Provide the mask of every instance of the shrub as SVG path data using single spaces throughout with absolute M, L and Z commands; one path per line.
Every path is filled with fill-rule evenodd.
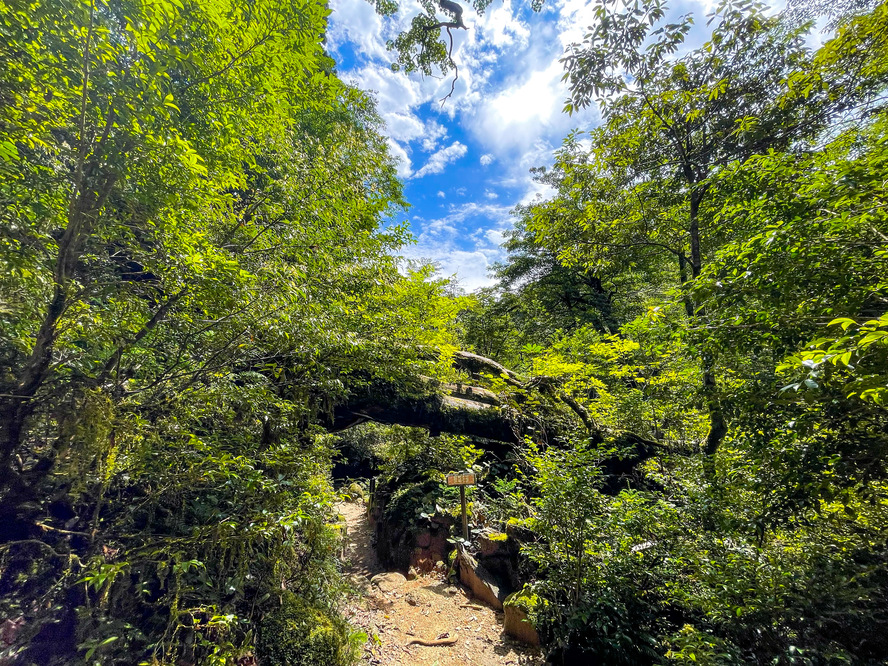
M 358 645 L 361 641 L 361 635 L 352 633 L 347 622 L 342 618 L 291 593 L 287 593 L 280 608 L 265 617 L 261 624 L 257 644 L 257 654 L 262 666 L 348 666 L 356 661 Z

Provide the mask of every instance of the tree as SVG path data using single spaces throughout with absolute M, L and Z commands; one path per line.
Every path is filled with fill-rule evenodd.
M 576 137 L 569 138 L 557 161 L 563 198 L 536 207 L 530 227 L 541 242 L 556 248 L 565 259 L 596 269 L 617 265 L 661 267 L 663 255 L 674 261 L 671 281 L 680 288 L 688 319 L 705 319 L 707 314 L 688 290 L 718 247 L 749 230 L 720 223 L 720 192 L 716 176 L 728 165 L 768 150 L 801 149 L 839 115 L 856 104 L 857 90 L 867 76 L 858 66 L 847 69 L 847 95 L 831 95 L 825 90 L 803 96 L 791 92 L 798 77 L 811 66 L 810 54 L 803 43 L 804 28 L 791 28 L 778 17 L 768 17 L 761 6 L 750 2 L 728 3 L 710 18 L 714 25 L 710 40 L 701 48 L 674 59 L 694 19 L 688 15 L 674 24 L 656 27 L 665 18 L 665 4 L 656 2 L 644 5 L 643 10 L 617 13 L 606 2 L 598 6 L 598 21 L 583 43 L 572 46 L 564 60 L 572 95 L 565 108 L 570 111 L 597 101 L 606 122 L 589 134 L 587 147 Z M 729 427 L 718 396 L 716 351 L 700 348 L 703 377 L 702 393 L 710 414 L 710 431 L 703 449 L 712 458 Z
M 583 653 L 562 655 L 566 664 L 585 659 L 639 663 L 877 663 L 885 652 L 883 603 L 888 596 L 884 563 L 886 468 L 885 410 L 886 352 L 885 103 L 886 3 L 868 13 L 844 19 L 826 45 L 787 63 L 779 48 L 754 47 L 798 34 L 777 18 L 738 60 L 783 68 L 781 73 L 760 72 L 743 99 L 735 100 L 716 86 L 688 109 L 682 67 L 696 58 L 714 58 L 721 47 L 715 40 L 697 54 L 665 59 L 657 97 L 640 74 L 619 94 L 622 70 L 614 71 L 604 126 L 587 136 L 570 136 L 552 172 L 556 196 L 535 206 L 530 226 L 538 243 L 568 262 L 603 274 L 640 273 L 651 289 L 638 299 L 648 311 L 610 338 L 585 328 L 566 335 L 535 354 L 532 371 L 557 378 L 559 388 L 584 404 L 595 421 L 612 432 L 627 429 L 658 441 L 661 453 L 640 467 L 643 480 L 607 499 L 588 482 L 582 512 L 566 510 L 558 473 L 567 474 L 569 490 L 577 473 L 555 450 L 521 480 L 532 500 L 530 524 L 553 537 L 527 547 L 542 569 L 533 585 L 538 619 L 553 641 Z M 718 373 L 717 404 L 730 428 L 717 455 L 668 455 L 677 440 L 696 445 L 713 426 L 711 401 L 701 423 L 698 388 L 704 372 Z M 729 119 L 718 114 L 758 104 L 756 123 L 774 122 L 767 136 L 756 138 L 755 123 L 729 136 Z M 695 267 L 690 216 L 694 189 L 703 190 L 697 211 L 700 264 Z M 680 148 L 686 149 L 705 178 L 685 178 Z M 557 510 L 565 514 L 557 529 L 540 523 Z M 702 152 L 708 136 L 721 137 L 714 154 Z M 613 52 L 601 48 L 588 56 L 605 64 Z M 657 47 L 638 53 L 640 73 Z M 608 25 L 616 36 L 639 35 L 617 29 L 632 22 Z M 698 106 L 713 118 L 694 118 Z M 674 144 L 669 127 L 681 129 Z M 758 84 L 773 86 L 769 98 Z
M 243 184 L 258 155 L 248 145 L 285 140 L 285 114 L 332 99 L 336 88 L 326 81 L 320 39 L 324 10 L 313 5 L 221 10 L 128 4 L 111 7 L 79 2 L 67 6 L 10 4 L 4 12 L 4 119 L 6 227 L 12 240 L 5 252 L 22 289 L 7 349 L 11 350 L 0 412 L 3 424 L 0 463 L 5 472 L 22 444 L 26 423 L 59 373 L 85 371 L 64 357 L 58 362 L 59 343 L 74 323 L 87 325 L 91 303 L 102 303 L 99 309 L 118 307 L 134 315 L 93 349 L 92 373 L 103 382 L 125 347 L 149 334 L 177 304 L 186 306 L 195 287 L 209 289 L 239 278 L 240 270 L 221 251 L 208 246 L 199 230 L 211 208 L 224 209 L 232 204 L 231 190 Z M 173 285 L 152 267 L 167 261 L 182 271 Z M 237 232 L 240 226 L 232 218 L 212 220 L 214 233 Z M 201 58 L 181 46 L 185 41 L 200 48 Z M 313 91 L 306 96 L 295 94 L 300 88 Z
M 0 159 L 2 211 L 0 342 L 0 614 L 27 620 L 18 645 L 34 663 L 66 663 L 87 653 L 107 663 L 235 658 L 250 650 L 257 620 L 274 609 L 281 586 L 333 612 L 337 587 L 334 532 L 328 527 L 332 494 L 327 474 L 332 452 L 316 435 L 316 423 L 336 402 L 375 377 L 436 373 L 440 361 L 428 358 L 428 347 L 455 347 L 451 322 L 456 308 L 439 284 L 400 274 L 393 253 L 406 236 L 403 227 L 378 228 L 380 221 L 404 203 L 371 100 L 337 80 L 322 47 L 327 10 L 322 3 L 113 3 L 77 2 L 12 2 L 0 8 Z

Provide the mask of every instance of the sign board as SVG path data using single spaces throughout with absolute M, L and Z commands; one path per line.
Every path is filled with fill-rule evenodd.
M 475 473 L 464 473 L 462 474 L 452 474 L 447 476 L 446 480 L 448 486 L 455 486 L 474 485 L 476 482 Z

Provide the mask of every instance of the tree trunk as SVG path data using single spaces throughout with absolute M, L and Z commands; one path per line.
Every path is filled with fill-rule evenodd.
M 35 338 L 34 346 L 28 358 L 19 371 L 9 394 L 0 398 L 0 490 L 6 487 L 10 473 L 10 465 L 12 457 L 22 444 L 27 420 L 37 408 L 36 398 L 48 375 L 57 336 L 59 323 L 69 305 L 69 289 L 86 240 L 117 178 L 115 174 L 103 174 L 94 188 L 76 186 L 68 212 L 68 223 L 60 240 L 58 253 L 53 271 L 53 294 Z M 91 173 L 99 169 L 98 165 L 87 165 L 82 176 L 84 183 L 88 180 Z
M 702 358 L 703 382 L 703 395 L 709 416 L 710 428 L 705 441 L 703 466 L 706 477 L 712 482 L 715 477 L 715 455 L 728 430 L 727 425 L 718 395 L 718 389 L 714 367 L 714 359 L 705 352 Z M 689 230 L 691 250 L 691 269 L 693 279 L 698 278 L 702 270 L 702 256 L 699 223 L 699 209 L 706 190 L 698 186 L 692 186 L 690 201 L 690 219 Z M 691 318 L 702 318 L 706 315 L 702 309 L 694 307 Z

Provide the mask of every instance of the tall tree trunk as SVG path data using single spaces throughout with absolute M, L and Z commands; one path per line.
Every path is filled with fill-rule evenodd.
M 714 358 L 705 352 L 702 358 L 703 384 L 703 395 L 709 417 L 710 426 L 703 449 L 704 457 L 703 466 L 706 477 L 711 481 L 715 479 L 715 455 L 728 430 L 727 425 L 718 395 L 718 389 L 714 367 Z M 699 211 L 706 189 L 696 186 L 691 189 L 689 223 L 689 231 L 691 250 L 691 269 L 693 279 L 698 278 L 702 270 L 702 255 L 699 225 Z M 691 317 L 696 318 L 704 318 L 705 312 L 700 308 L 694 308 Z
M 103 174 L 95 188 L 76 186 L 68 212 L 68 223 L 60 241 L 53 273 L 53 295 L 48 305 L 36 335 L 33 349 L 11 384 L 11 391 L 0 399 L 0 489 L 5 488 L 11 475 L 10 466 L 12 457 L 21 446 L 25 433 L 26 423 L 37 407 L 36 397 L 47 379 L 58 334 L 59 323 L 69 305 L 71 283 L 86 240 L 116 180 L 116 174 Z M 87 182 L 91 171 L 98 170 L 98 165 L 92 164 L 85 168 L 83 180 Z
M 687 270 L 688 261 L 683 253 L 678 253 L 680 286 L 682 294 L 682 299 L 687 317 L 691 320 L 694 316 L 694 309 L 693 304 L 687 290 L 688 277 Z

